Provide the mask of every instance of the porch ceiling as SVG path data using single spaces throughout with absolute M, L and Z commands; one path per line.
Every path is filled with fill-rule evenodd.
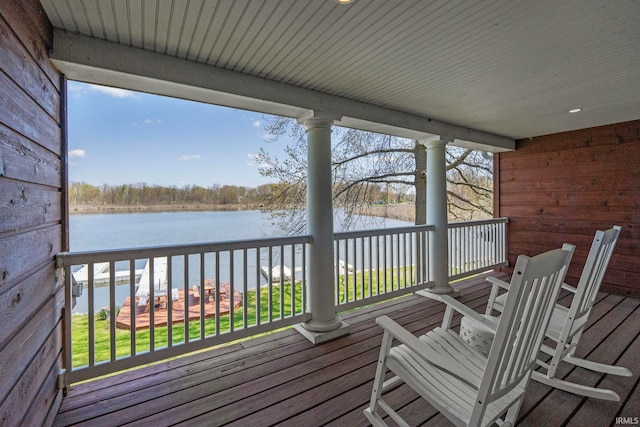
M 561 1 L 496 0 L 492 1 L 356 0 L 346 7 L 333 0 L 136 1 L 104 0 L 40 0 L 50 20 L 56 30 L 51 57 L 60 69 L 70 78 L 292 116 L 310 108 L 344 115 L 342 124 L 416 138 L 445 132 L 495 152 L 513 148 L 513 140 L 640 118 L 640 27 L 636 22 L 640 14 L 640 2 L 633 0 L 605 1 L 599 0 Z M 583 108 L 581 113 L 569 114 L 571 108 Z

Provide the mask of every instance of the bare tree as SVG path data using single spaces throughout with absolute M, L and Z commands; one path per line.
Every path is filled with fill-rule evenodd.
M 423 224 L 426 218 L 424 196 L 426 192 L 426 181 L 422 173 L 426 168 L 426 150 L 413 140 L 346 128 L 334 127 L 332 138 L 333 204 L 342 217 L 340 222 L 343 229 L 350 228 L 356 219 L 362 220 L 362 215 L 372 205 L 387 206 L 390 193 L 395 197 L 409 193 L 415 194 L 415 224 Z M 267 144 L 275 143 L 284 136 L 293 141 L 284 148 L 285 155 L 282 159 L 272 156 L 263 146 L 258 155 L 261 175 L 273 179 L 270 191 L 260 196 L 261 208 L 271 214 L 273 222 L 289 234 L 304 233 L 306 228 L 307 141 L 304 127 L 292 119 L 280 117 L 265 118 L 265 127 L 271 137 Z M 492 201 L 491 160 L 476 151 L 447 146 L 448 204 L 450 219 L 461 220 L 491 216 Z M 375 224 L 376 219 L 371 216 L 370 221 Z

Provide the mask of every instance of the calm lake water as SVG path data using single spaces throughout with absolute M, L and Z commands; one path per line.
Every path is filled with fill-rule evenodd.
M 250 211 L 220 211 L 166 212 L 88 214 L 70 215 L 70 251 L 82 251 L 116 249 L 152 246 L 253 239 L 282 236 L 281 232 L 271 224 L 268 216 L 256 210 Z M 412 224 L 402 221 L 377 218 L 373 223 L 369 217 L 358 222 L 352 229 L 401 227 Z M 96 307 L 100 308 L 109 304 L 108 287 L 97 287 L 95 291 Z M 128 284 L 116 285 L 116 305 L 121 305 L 130 290 Z M 74 313 L 87 313 L 87 294 L 86 289 L 82 297 L 78 298 Z M 178 268 L 174 273 L 178 279 L 174 283 L 174 287 L 182 287 L 181 272 Z M 340 218 L 338 214 L 334 220 L 334 224 L 339 225 Z M 265 284 L 253 281 L 249 287 Z
M 161 212 L 70 215 L 70 246 L 72 251 L 119 249 L 137 247 L 233 240 L 238 240 L 277 236 L 278 232 L 270 223 L 268 217 L 259 211 L 199 211 L 195 212 Z

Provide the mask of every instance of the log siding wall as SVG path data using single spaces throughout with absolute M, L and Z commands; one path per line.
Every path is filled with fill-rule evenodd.
M 596 229 L 604 229 L 620 224 L 622 230 L 603 283 L 603 291 L 640 298 L 640 120 L 517 141 L 517 151 L 499 154 L 494 164 L 496 192 L 494 211 L 498 217 L 508 217 L 508 251 L 510 265 L 514 265 L 519 253 L 530 255 L 560 246 L 565 242 L 577 245 L 567 282 L 576 284 L 582 269 Z
M 4 1 L 0 2 L 0 367 L 0 425 L 51 425 L 63 397 L 57 386 L 61 365 L 63 288 L 54 268 L 54 255 L 66 247 L 63 231 L 64 217 L 62 190 L 65 184 L 63 135 L 61 128 L 63 82 L 59 73 L 48 59 L 47 52 L 52 43 L 52 29 L 39 2 L 35 0 Z

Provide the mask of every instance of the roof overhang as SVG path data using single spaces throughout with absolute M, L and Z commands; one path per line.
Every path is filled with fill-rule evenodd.
M 414 139 L 423 139 L 436 135 L 454 138 L 453 145 L 493 152 L 515 150 L 515 141 L 509 138 L 421 116 L 366 103 L 216 67 L 176 57 L 54 29 L 54 44 L 50 57 L 54 64 L 69 79 L 139 91 L 288 117 L 299 117 L 310 111 L 319 111 L 342 117 L 338 125 Z

